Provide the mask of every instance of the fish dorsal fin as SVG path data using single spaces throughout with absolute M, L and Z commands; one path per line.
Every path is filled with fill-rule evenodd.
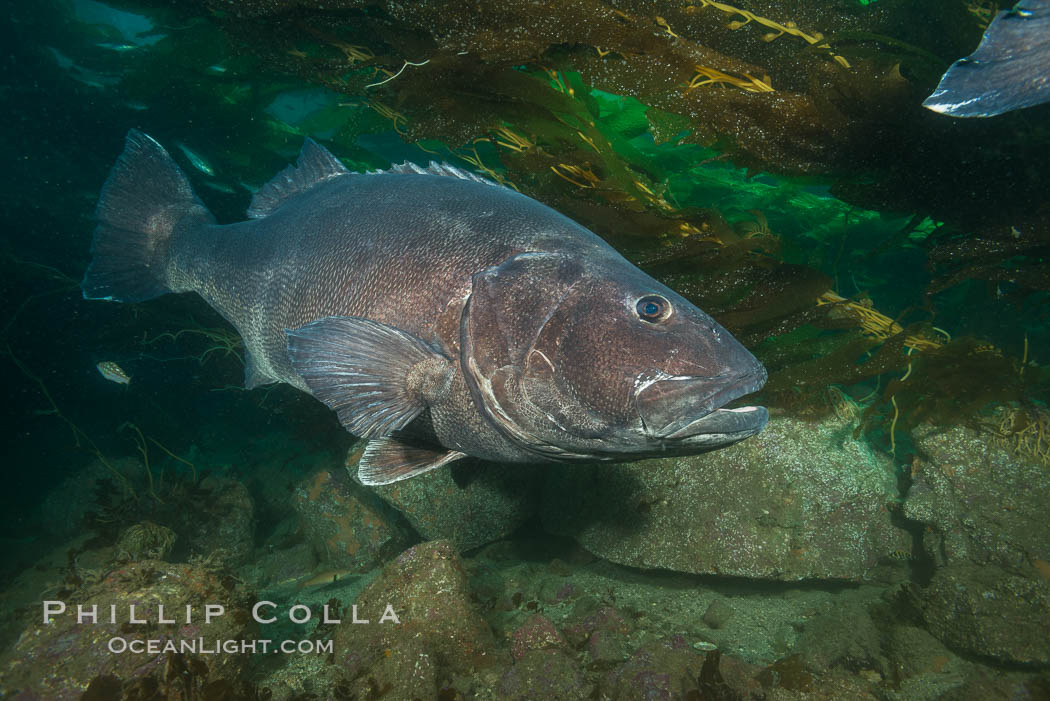
M 247 215 L 252 218 L 261 218 L 270 214 L 289 199 L 335 177 L 348 174 L 350 172 L 333 154 L 307 137 L 295 166 L 288 166 L 256 192 L 247 211 Z
M 387 484 L 413 477 L 466 457 L 465 453 L 440 447 L 413 444 L 392 436 L 385 436 L 369 441 L 358 464 L 358 478 L 362 484 L 369 486 Z
M 373 171 L 373 174 L 389 173 L 431 175 L 454 177 L 460 179 L 500 187 L 497 183 L 446 163 L 439 163 L 432 160 L 426 168 L 407 161 L 399 165 L 395 165 L 384 171 Z

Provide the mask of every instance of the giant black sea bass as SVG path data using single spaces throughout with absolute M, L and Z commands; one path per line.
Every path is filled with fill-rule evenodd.
M 764 407 L 725 405 L 762 387 L 767 373 L 753 355 L 708 315 L 628 262 L 595 234 L 531 198 L 447 165 L 402 165 L 379 173 L 353 174 L 325 149 L 307 140 L 298 161 L 258 191 L 248 210 L 249 221 L 218 226 L 168 153 L 150 136 L 131 130 L 123 152 L 101 191 L 90 263 L 82 285 L 85 298 L 137 302 L 171 292 L 197 292 L 241 333 L 246 349 L 246 388 L 283 381 L 315 396 L 335 411 L 348 432 L 370 439 L 358 468 L 363 484 L 382 484 L 408 478 L 466 457 L 513 463 L 616 461 L 699 453 L 728 445 L 759 433 L 769 418 Z

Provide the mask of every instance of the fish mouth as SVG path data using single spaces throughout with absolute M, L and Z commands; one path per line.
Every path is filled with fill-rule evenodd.
M 768 422 L 768 411 L 763 406 L 745 406 L 743 407 L 727 409 L 721 408 L 700 417 L 693 419 L 680 428 L 666 435 L 660 436 L 661 440 L 704 443 L 706 440 L 697 440 L 718 436 L 724 441 L 740 440 L 759 433 Z
M 634 397 L 644 432 L 648 438 L 662 442 L 697 444 L 713 443 L 722 444 L 744 439 L 761 431 L 768 422 L 768 411 L 762 406 L 725 407 L 731 402 L 761 389 L 766 379 L 766 370 L 756 363 L 755 367 L 744 373 L 728 373 L 717 376 L 668 376 L 661 373 L 641 381 Z

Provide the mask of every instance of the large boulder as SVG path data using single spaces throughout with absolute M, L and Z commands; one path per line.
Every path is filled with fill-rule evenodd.
M 504 672 L 498 687 L 499 698 L 509 701 L 532 701 L 536 699 L 581 699 L 594 698 L 573 655 L 559 649 L 531 649 Z
M 376 688 L 397 698 L 438 698 L 437 679 L 455 676 L 472 677 L 480 669 L 510 662 L 505 650 L 497 653 L 491 630 L 474 605 L 462 562 L 448 541 L 430 541 L 410 548 L 384 567 L 381 573 L 357 598 L 352 611 L 345 613 L 334 638 L 335 660 L 345 678 L 345 686 L 358 698 L 367 698 Z M 369 623 L 351 623 L 354 616 Z M 392 610 L 396 620 L 387 615 Z
M 1050 520 L 1050 471 L 1037 462 L 1014 454 L 995 437 L 962 426 L 943 429 L 927 426 L 915 431 L 917 456 L 912 465 L 913 483 L 904 505 L 905 516 L 925 524 L 922 547 L 938 569 L 927 587 L 913 589 L 914 599 L 930 631 L 944 643 L 959 650 L 1012 663 L 1050 664 Z
M 536 512 L 540 480 L 543 470 L 534 466 L 492 463 L 472 460 L 428 472 L 416 477 L 372 488 L 385 502 L 399 511 L 420 535 L 429 540 L 446 539 L 459 551 L 471 549 L 509 536 Z M 356 473 L 356 457 L 352 452 L 347 466 Z M 459 485 L 453 477 L 456 470 L 464 474 Z
M 203 567 L 152 560 L 141 560 L 110 571 L 97 583 L 74 593 L 66 602 L 66 610 L 45 624 L 41 609 L 0 663 L 0 696 L 32 701 L 59 701 L 79 699 L 93 679 L 106 678 L 110 685 L 146 680 L 149 676 L 163 684 L 165 671 L 172 658 L 162 647 L 168 641 L 174 641 L 177 654 L 181 640 L 212 647 L 219 641 L 250 640 L 257 630 L 249 612 L 250 602 L 235 600 L 228 581 Z M 197 681 L 234 680 L 244 669 L 250 655 L 231 650 L 211 654 L 206 650 L 197 654 L 181 653 L 174 656 L 187 663 Z M 76 605 L 97 606 L 98 623 L 78 623 Z M 224 613 L 205 622 L 205 604 L 224 606 Z M 134 652 L 136 646 L 157 640 L 156 649 Z M 164 605 L 164 619 L 176 619 L 176 624 L 159 623 L 159 605 Z M 135 605 L 134 618 L 148 620 L 149 624 L 132 624 L 130 606 Z M 115 622 L 110 623 L 110 606 L 115 606 Z M 186 616 L 186 606 L 192 607 L 189 621 Z
M 1010 663 L 1033 665 L 1050 665 L 1050 581 L 1014 575 L 996 566 L 955 566 L 938 569 L 928 586 L 912 591 L 928 630 L 949 647 Z
M 601 697 L 626 701 L 630 699 L 666 699 L 685 698 L 691 690 L 696 697 L 696 682 L 699 678 L 704 658 L 675 638 L 665 642 L 649 641 L 638 647 L 626 661 L 601 675 L 600 680 Z
M 365 572 L 379 565 L 400 551 L 414 540 L 414 534 L 401 523 L 397 515 L 349 477 L 345 470 L 322 470 L 305 477 L 296 488 L 292 499 L 293 507 L 299 517 L 301 529 L 320 561 L 330 568 L 355 572 Z
M 114 473 L 102 461 L 96 460 L 80 469 L 74 471 L 50 490 L 40 505 L 38 518 L 41 529 L 48 534 L 62 538 L 72 537 L 83 530 L 87 514 L 98 509 L 97 494 L 103 480 L 109 480 L 109 487 L 115 495 L 123 495 L 120 485 L 124 479 L 129 482 L 144 471 L 140 462 L 131 458 L 122 458 L 111 461 Z
M 247 489 L 240 481 L 219 477 L 208 477 L 200 482 L 197 488 L 207 492 L 206 500 L 200 504 L 202 511 L 198 513 L 186 514 L 182 527 L 188 534 L 188 543 L 191 555 L 216 557 L 229 567 L 237 567 L 247 562 L 252 555 L 254 543 L 254 505 Z
M 914 432 L 917 456 L 912 465 L 913 482 L 904 504 L 905 516 L 927 525 L 922 542 L 927 553 L 937 565 L 995 565 L 1035 576 L 1050 577 L 1050 470 L 1036 462 L 1015 455 L 991 436 L 960 425 L 946 429 L 924 426 Z
M 872 579 L 877 566 L 911 545 L 908 533 L 892 525 L 889 507 L 898 499 L 894 462 L 853 437 L 850 426 L 834 418 L 815 423 L 787 417 L 774 417 L 762 433 L 739 444 L 709 454 L 616 465 L 588 465 L 549 470 L 541 515 L 548 530 L 573 537 L 589 551 L 616 563 L 645 568 L 664 568 L 688 573 L 730 575 L 779 580 L 831 579 L 857 581 Z

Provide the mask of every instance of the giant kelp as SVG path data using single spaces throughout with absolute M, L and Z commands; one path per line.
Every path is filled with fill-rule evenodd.
M 984 124 L 950 122 L 918 107 L 946 65 L 973 47 L 982 30 L 965 2 L 950 0 L 926 3 L 883 2 L 864 6 L 829 0 L 729 4 L 711 1 L 663 3 L 633 2 L 612 4 L 594 0 L 541 4 L 520 1 L 499 3 L 433 2 L 399 3 L 347 0 L 311 12 L 309 2 L 245 1 L 231 9 L 227 3 L 207 3 L 225 29 L 274 67 L 379 101 L 403 115 L 406 135 L 413 139 L 434 137 L 459 148 L 503 122 L 514 122 L 564 107 L 556 97 L 531 90 L 516 73 L 523 66 L 579 71 L 587 85 L 641 101 L 645 105 L 687 118 L 689 142 L 716 144 L 739 164 L 763 171 L 833 175 L 842 197 L 871 208 L 916 209 L 919 203 L 942 219 L 989 214 L 957 194 L 965 185 L 1001 195 L 1039 192 L 1042 174 L 1007 187 L 1000 176 L 1039 159 L 1031 150 L 1033 127 L 1019 118 L 1010 125 L 1021 133 L 1015 138 Z M 994 150 L 973 150 L 970 144 L 987 140 L 995 143 Z
M 447 160 L 536 197 L 597 231 L 634 261 L 715 315 L 759 354 L 771 372 L 766 401 L 801 413 L 830 412 L 828 385 L 868 398 L 863 426 L 893 435 L 924 419 L 961 421 L 991 401 L 1028 400 L 1046 388 L 1032 362 L 1046 343 L 1045 314 L 1035 300 L 1047 288 L 1045 264 L 1050 227 L 1046 211 L 1048 132 L 1025 113 L 993 123 L 957 123 L 918 107 L 947 63 L 970 50 L 983 29 L 974 3 L 946 0 L 918 4 L 895 0 L 866 4 L 834 0 L 650 2 L 585 0 L 537 4 L 520 0 L 498 3 L 276 0 L 204 1 L 176 5 L 137 0 L 128 9 L 156 6 L 159 42 L 127 59 L 101 52 L 81 36 L 78 59 L 122 74 L 111 98 L 151 111 L 135 120 L 163 140 L 209 155 L 219 176 L 192 173 L 200 190 L 222 217 L 239 217 L 247 193 L 292 158 L 306 135 L 323 141 L 356 170 L 383 167 L 397 160 Z M 1033 336 L 1030 356 L 1019 348 L 1025 329 Z M 155 76 L 164 74 L 167 88 L 158 94 Z

